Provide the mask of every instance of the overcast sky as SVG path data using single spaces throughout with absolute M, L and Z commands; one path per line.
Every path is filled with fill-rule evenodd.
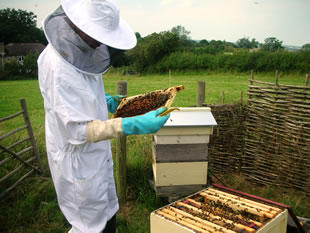
M 195 40 L 205 39 L 208 40 L 225 40 L 231 42 L 235 42 L 239 39 L 245 37 L 254 38 L 262 44 L 267 37 L 275 37 L 282 41 L 284 45 L 294 45 L 301 46 L 310 42 L 310 0 L 116 0 L 120 8 L 121 15 L 131 26 L 135 32 L 139 32 L 142 37 L 146 36 L 154 32 L 159 32 L 169 30 L 173 27 L 179 25 L 184 26 L 186 30 L 191 32 L 190 37 Z M 34 12 L 38 17 L 38 27 L 42 26 L 41 22 L 46 16 L 60 5 L 60 0 L 0 0 L 0 8 L 10 8 L 21 9 Z

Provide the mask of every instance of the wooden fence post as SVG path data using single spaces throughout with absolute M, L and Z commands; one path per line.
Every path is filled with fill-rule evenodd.
M 26 104 L 26 100 L 23 98 L 21 99 L 20 100 L 20 104 L 23 111 L 23 115 L 26 126 L 27 124 L 27 129 L 28 133 L 33 149 L 34 154 L 37 160 L 41 173 L 41 174 L 45 176 L 46 174 L 41 161 L 38 149 L 36 143 L 34 135 L 32 128 L 31 122 L 30 121 L 28 112 Z
M 254 70 L 251 70 L 250 86 L 248 87 L 249 89 L 249 91 L 252 87 L 251 86 L 253 86 L 254 74 Z M 250 100 L 251 99 L 251 95 L 248 95 L 248 99 Z
M 308 86 L 309 78 L 309 74 L 306 74 L 305 85 L 306 86 Z
M 222 92 L 222 105 L 224 105 L 225 101 L 225 94 L 223 90 Z
M 248 98 L 247 105 L 249 106 L 251 105 L 251 101 L 252 97 L 250 93 L 251 89 L 253 88 L 254 74 L 254 70 L 251 70 L 251 77 L 249 81 L 248 90 Z
M 203 81 L 198 81 L 197 86 L 197 107 L 202 107 L 204 102 L 205 102 L 205 82 Z
M 275 82 L 276 86 L 280 85 L 278 83 L 278 75 L 279 71 L 277 70 L 276 69 L 275 76 Z
M 116 143 L 116 173 L 115 175 L 116 179 L 116 187 L 119 199 L 123 200 L 126 195 L 127 187 L 127 173 L 126 152 L 126 136 L 122 136 L 120 137 L 115 139 Z M 117 89 L 116 91 L 118 95 L 122 95 L 126 96 L 127 94 L 127 82 L 125 81 L 119 81 L 117 84 Z

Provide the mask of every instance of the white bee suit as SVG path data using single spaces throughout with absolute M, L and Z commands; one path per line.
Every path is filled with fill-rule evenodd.
M 49 44 L 41 54 L 38 60 L 39 74 L 39 86 L 44 99 L 46 144 L 49 166 L 55 187 L 60 208 L 66 218 L 72 226 L 71 233 L 99 233 L 104 229 L 107 222 L 119 209 L 113 174 L 113 164 L 109 140 L 92 143 L 88 142 L 86 136 L 86 123 L 95 120 L 108 121 L 108 113 L 104 88 L 102 80 L 102 73 L 106 71 L 109 65 L 109 55 L 106 46 L 102 45 L 94 51 L 80 38 L 74 32 L 63 19 L 63 13 L 59 9 L 45 21 L 44 30 L 48 39 Z M 62 39 L 62 34 L 66 35 L 66 39 Z M 96 73 L 90 73 L 92 69 Z

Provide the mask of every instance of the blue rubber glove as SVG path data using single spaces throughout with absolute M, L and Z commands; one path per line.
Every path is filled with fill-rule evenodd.
M 139 116 L 123 118 L 122 121 L 122 129 L 125 136 L 136 134 L 151 134 L 155 133 L 163 126 L 170 116 L 170 113 L 165 116 L 157 116 L 168 109 L 165 106 L 154 111 L 151 111 L 143 115 Z
M 109 94 L 105 93 L 108 109 L 109 112 L 111 113 L 115 113 L 116 110 L 118 106 L 121 101 L 122 97 L 123 98 L 125 97 L 121 95 L 110 96 Z

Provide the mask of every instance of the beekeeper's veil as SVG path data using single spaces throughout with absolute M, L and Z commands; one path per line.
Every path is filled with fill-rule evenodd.
M 119 9 L 113 0 L 62 0 L 59 8 L 45 19 L 44 24 L 44 31 L 49 42 L 64 60 L 74 66 L 81 71 L 87 73 L 102 73 L 106 71 L 110 64 L 110 57 L 107 46 L 119 49 L 125 50 L 133 48 L 136 44 L 136 37 L 133 31 L 123 19 L 119 16 Z M 65 20 L 66 17 L 83 32 L 92 38 L 102 43 L 99 47 L 93 49 L 82 39 L 74 31 Z

